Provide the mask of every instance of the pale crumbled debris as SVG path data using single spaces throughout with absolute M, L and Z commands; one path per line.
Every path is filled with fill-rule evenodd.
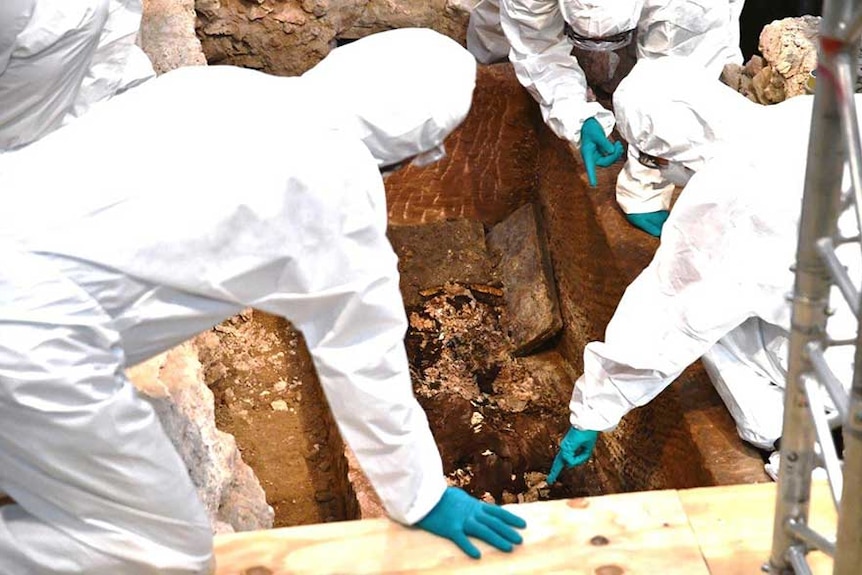
M 472 479 L 472 471 L 468 465 L 465 469 L 458 468 L 449 474 L 446 479 L 449 486 L 463 487 L 469 484 Z
M 276 400 L 270 403 L 271 406 L 274 411 L 288 411 L 289 409 L 288 405 L 287 405 L 286 401 L 282 400 Z

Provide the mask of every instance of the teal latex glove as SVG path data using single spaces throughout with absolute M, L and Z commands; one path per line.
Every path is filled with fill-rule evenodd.
M 588 461 L 592 454 L 598 437 L 598 432 L 587 430 L 581 430 L 571 427 L 561 442 L 559 451 L 553 462 L 551 469 L 546 481 L 549 485 L 554 483 L 565 466 L 566 470 L 567 469 L 580 465 Z
M 475 537 L 505 552 L 511 552 L 514 544 L 521 544 L 522 538 L 512 527 L 524 528 L 527 524 L 523 519 L 500 507 L 482 502 L 456 487 L 448 487 L 440 500 L 428 514 L 417 523 L 418 527 L 455 542 L 469 557 L 477 559 L 482 555 L 467 536 Z
M 631 224 L 647 233 L 656 237 L 661 237 L 662 228 L 669 215 L 669 210 L 660 210 L 654 212 L 634 214 L 626 214 L 626 218 Z
M 594 187 L 597 185 L 596 166 L 608 167 L 622 157 L 624 149 L 621 142 L 610 142 L 599 122 L 594 118 L 589 118 L 582 124 L 581 133 L 581 142 L 580 151 L 587 173 L 589 184 Z

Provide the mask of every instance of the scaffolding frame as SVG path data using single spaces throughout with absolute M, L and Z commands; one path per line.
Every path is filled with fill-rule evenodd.
M 859 237 L 839 237 L 837 222 L 842 209 L 842 183 L 846 165 L 849 171 L 857 219 L 862 231 L 862 152 L 854 98 L 859 47 L 862 36 L 862 0 L 825 0 L 819 33 L 818 65 L 796 260 L 788 370 L 771 556 L 764 570 L 777 575 L 810 575 L 807 553 L 815 548 L 834 558 L 833 575 L 859 575 L 862 571 L 862 368 L 862 312 L 859 291 L 836 255 L 836 247 L 851 242 L 862 244 Z M 817 465 L 825 467 L 838 515 L 837 532 L 834 536 L 817 533 L 808 526 L 812 473 Z M 825 328 L 829 317 L 829 294 L 835 284 L 857 318 L 857 337 L 850 341 L 831 341 Z M 855 345 L 854 373 L 849 393 L 828 367 L 823 352 L 834 345 Z M 824 391 L 836 406 L 843 426 L 844 460 L 840 461 L 823 407 Z

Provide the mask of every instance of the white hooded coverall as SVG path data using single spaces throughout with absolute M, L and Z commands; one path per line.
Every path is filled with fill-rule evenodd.
M 696 168 L 665 223 L 661 243 L 651 263 L 627 289 L 607 327 L 604 341 L 587 344 L 584 354 L 584 374 L 577 381 L 570 405 L 572 426 L 601 431 L 613 429 L 627 412 L 652 400 L 691 364 L 706 354 L 707 369 L 736 420 L 741 437 L 768 450 L 780 433 L 787 342 L 790 326 L 790 306 L 786 298 L 793 286 L 791 267 L 795 260 L 813 96 L 801 96 L 773 106 L 758 106 L 716 80 L 703 81 L 684 59 L 668 59 L 650 64 L 650 74 L 638 74 L 639 62 L 627 80 L 632 83 L 617 95 L 631 95 L 634 112 L 635 96 L 658 79 L 664 87 L 664 105 L 646 97 L 639 112 L 618 118 L 621 133 L 651 151 L 677 164 Z M 847 373 L 853 358 L 838 347 L 830 359 L 836 373 Z M 844 303 L 837 305 L 840 329 L 854 324 Z M 861 269 L 857 247 L 846 246 L 855 258 L 852 269 Z M 846 332 L 833 332 L 834 337 L 848 336 Z
M 557 136 L 579 147 L 581 126 L 585 120 L 595 117 L 609 136 L 614 127 L 613 113 L 594 101 L 588 101 L 588 87 L 584 72 L 571 54 L 574 46 L 564 32 L 566 22 L 582 37 L 601 38 L 636 29 L 637 59 L 658 58 L 670 55 L 684 56 L 713 71 L 716 79 L 726 62 L 743 62 L 739 46 L 739 18 L 744 0 L 481 0 L 471 14 L 467 34 L 467 46 L 480 62 L 489 63 L 509 57 L 520 82 L 539 104 L 545 122 Z M 665 190 L 639 184 L 641 178 L 650 179 L 650 174 L 640 175 L 641 167 L 628 161 L 628 176 L 618 185 L 617 200 L 625 213 L 644 213 L 663 209 L 662 196 Z
M 0 152 L 28 144 L 74 118 L 82 115 L 93 105 L 153 77 L 154 73 L 148 58 L 135 43 L 141 19 L 141 0 L 1 0 L 0 5 Z
M 440 458 L 423 411 L 413 396 L 404 346 L 406 319 L 399 288 L 396 257 L 386 237 L 387 213 L 379 165 L 397 162 L 437 146 L 467 116 L 475 80 L 475 60 L 457 43 L 429 30 L 406 29 L 378 34 L 335 50 L 309 77 L 283 78 L 226 66 L 178 69 L 117 96 L 76 121 L 23 148 L 0 156 L 0 188 L 8 200 L 0 240 L 0 488 L 18 503 L 0 507 L 0 555 L 4 574 L 85 573 L 89 575 L 205 573 L 211 558 L 211 530 L 185 469 L 148 404 L 138 397 L 124 375 L 124 369 L 165 350 L 249 306 L 288 318 L 303 333 L 338 426 L 394 519 L 411 525 L 428 513 L 446 489 Z M 337 93 L 319 91 L 337 85 Z
M 618 202 L 622 182 L 627 181 L 630 175 L 635 175 L 636 190 L 650 189 L 657 203 L 651 205 L 652 211 L 669 208 L 675 187 L 685 185 L 688 176 L 698 170 L 729 142 L 733 145 L 747 136 L 755 122 L 760 121 L 762 106 L 742 97 L 733 89 L 719 82 L 711 70 L 701 67 L 682 57 L 669 56 L 664 58 L 639 60 L 619 85 L 613 96 L 617 130 L 628 145 L 628 160 L 618 178 Z M 642 165 L 637 156 L 641 153 L 671 161 L 671 166 L 663 170 Z

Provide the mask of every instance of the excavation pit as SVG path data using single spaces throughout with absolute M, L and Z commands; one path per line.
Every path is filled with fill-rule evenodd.
M 400 263 L 402 292 L 410 325 L 406 340 L 416 395 L 426 412 L 450 480 L 476 496 L 503 503 L 638 491 L 767 481 L 761 454 L 738 439 L 733 422 L 698 363 L 650 404 L 629 414 L 613 433 L 602 434 L 591 462 L 562 474 L 559 482 L 550 488 L 544 482 L 559 440 L 568 427 L 568 402 L 575 377 L 581 372 L 583 345 L 600 338 L 626 286 L 649 261 L 658 241 L 627 225 L 612 196 L 618 165 L 599 172 L 599 186 L 591 189 L 569 148 L 544 126 L 535 105 L 507 65 L 480 66 L 471 114 L 446 143 L 449 156 L 432 166 L 405 168 L 386 179 L 391 239 Z M 286 322 L 255 311 L 228 321 L 213 332 L 221 343 L 212 347 L 206 359 L 207 380 L 215 394 L 217 423 L 222 430 L 235 435 L 243 456 L 259 477 L 280 526 L 383 515 L 360 472 L 344 456 L 344 446 L 330 416 L 300 335 Z M 534 213 L 537 236 L 510 233 L 504 240 L 498 231 L 520 213 Z M 517 256 L 502 264 L 499 245 Z M 512 305 L 532 303 L 519 311 Z

